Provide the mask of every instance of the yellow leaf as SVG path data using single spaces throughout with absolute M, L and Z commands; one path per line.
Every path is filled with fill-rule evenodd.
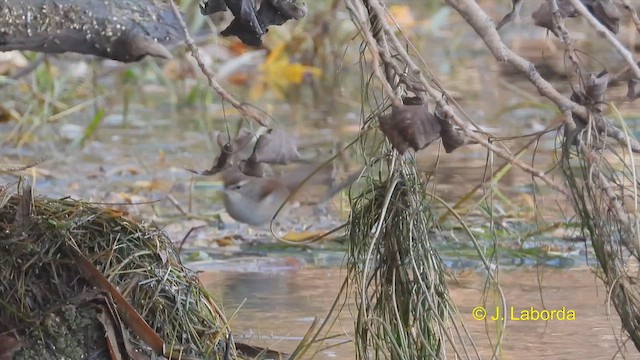
M 293 242 L 298 242 L 307 241 L 315 238 L 324 233 L 323 231 L 303 231 L 301 232 L 291 232 L 286 234 L 283 238 L 285 240 Z
M 320 69 L 314 67 L 301 65 L 302 64 L 290 64 L 285 70 L 284 74 L 289 82 L 293 84 L 298 84 L 302 83 L 305 74 L 310 74 L 314 77 L 320 77 L 321 73 Z
M 267 57 L 265 63 L 265 64 L 276 61 L 278 58 L 282 57 L 282 53 L 284 52 L 285 47 L 285 43 L 280 43 L 273 49 L 271 51 Z
M 235 241 L 233 237 L 229 236 L 225 236 L 225 237 L 213 240 L 219 245 L 217 246 L 223 247 L 230 246 L 235 244 Z
M 275 92 L 278 97 L 284 98 L 286 92 L 291 86 L 299 85 L 303 82 L 305 75 L 309 74 L 316 78 L 321 76 L 321 69 L 316 67 L 303 65 L 299 63 L 291 63 L 286 53 L 284 52 L 286 44 L 282 43 L 275 47 L 266 58 L 264 63 L 260 67 L 260 74 L 258 83 L 251 89 L 250 93 L 251 97 L 255 99 L 261 96 L 267 88 Z
M 390 17 L 392 17 L 395 21 L 400 27 L 411 27 L 415 26 L 416 22 L 414 18 L 410 7 L 406 5 L 391 5 L 388 9 Z

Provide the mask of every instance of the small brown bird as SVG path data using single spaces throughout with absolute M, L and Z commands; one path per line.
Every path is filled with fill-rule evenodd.
M 278 209 L 290 194 L 291 188 L 280 179 L 276 178 L 264 178 L 250 177 L 245 175 L 238 170 L 233 169 L 223 173 L 224 188 L 224 205 L 227 212 L 236 221 L 255 226 L 263 225 L 271 220 Z
M 316 203 L 322 203 L 350 184 L 355 178 L 348 183 L 344 182 L 336 186 L 332 186 L 333 178 L 329 172 L 322 169 L 316 174 L 312 175 L 302 190 L 298 191 L 302 184 L 312 171 L 299 171 L 290 173 L 277 177 L 267 178 L 251 177 L 244 174 L 239 170 L 235 168 L 222 172 L 222 178 L 224 185 L 224 205 L 227 212 L 234 220 L 254 226 L 258 226 L 266 224 L 273 218 L 277 211 L 291 193 L 295 192 L 294 197 L 298 200 L 304 197 L 310 197 L 309 190 L 306 185 L 312 185 L 323 189 L 320 196 L 312 196 L 317 199 Z

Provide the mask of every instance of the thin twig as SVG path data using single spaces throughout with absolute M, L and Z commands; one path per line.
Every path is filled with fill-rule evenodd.
M 16 172 L 23 171 L 36 166 L 42 163 L 47 159 L 44 158 L 36 161 L 26 165 L 4 167 L 0 167 L 0 174 L 7 174 Z
M 379 47 L 376 44 L 376 40 L 374 39 L 370 30 L 370 26 L 367 20 L 366 10 L 363 9 L 360 2 L 347 1 L 346 4 L 353 14 L 360 28 L 360 32 L 365 39 L 371 52 L 373 64 L 372 68 L 374 73 L 381 83 L 387 95 L 391 100 L 394 105 L 400 105 L 402 102 L 391 87 L 385 77 L 380 71 L 380 59 L 381 53 L 374 50 Z
M 187 216 L 188 213 L 183 209 L 179 202 L 173 195 L 169 194 L 167 194 L 167 198 L 174 206 L 180 213 L 183 216 Z
M 267 127 L 267 119 L 266 119 L 252 108 L 245 103 L 239 101 L 222 87 L 215 79 L 215 75 L 212 71 L 208 69 L 200 55 L 199 50 L 189 32 L 187 27 L 177 6 L 173 0 L 170 1 L 173 12 L 178 20 L 179 24 L 185 35 L 185 43 L 191 52 L 192 56 L 196 61 L 202 73 L 204 74 L 208 81 L 209 86 L 222 98 L 228 102 L 242 114 L 247 117 L 252 119 L 262 126 Z

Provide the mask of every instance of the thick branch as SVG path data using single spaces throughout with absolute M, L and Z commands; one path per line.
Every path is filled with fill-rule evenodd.
M 93 0 L 2 0 L 0 4 L 0 51 L 19 50 L 28 50 L 47 53 L 73 52 L 98 56 L 125 62 L 137 61 L 148 55 L 164 58 L 171 58 L 171 54 L 163 45 L 177 42 L 182 40 L 177 20 L 167 2 L 158 0 L 140 0 L 136 1 L 120 0 L 107 1 Z

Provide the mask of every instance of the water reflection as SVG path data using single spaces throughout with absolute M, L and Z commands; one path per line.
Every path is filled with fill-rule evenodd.
M 232 327 L 235 331 L 237 341 L 287 352 L 293 351 L 311 325 L 315 317 L 322 317 L 326 315 L 339 290 L 344 275 L 336 268 L 306 268 L 304 269 L 271 273 L 243 273 L 219 271 L 202 273 L 201 278 L 206 287 L 212 291 L 214 295 L 220 297 L 227 313 L 231 313 L 242 304 L 238 315 L 232 322 Z M 353 350 L 350 344 L 322 352 L 317 359 L 349 359 L 353 357 Z M 349 317 L 343 315 L 340 323 L 333 333 L 340 333 L 340 327 L 349 332 L 352 326 Z M 347 340 L 348 336 L 344 335 L 332 341 L 333 344 Z
M 576 319 L 572 321 L 507 321 L 506 335 L 502 344 L 500 358 L 505 359 L 609 359 L 616 358 L 618 346 L 616 340 L 620 333 L 620 323 L 615 309 L 609 309 L 613 314 L 607 319 L 607 292 L 589 269 L 556 270 L 547 268 L 521 269 L 501 272 L 500 281 L 507 300 L 508 307 L 513 307 L 515 312 L 532 307 L 536 309 L 560 309 L 575 310 Z M 245 272 L 209 271 L 202 274 L 201 278 L 207 288 L 220 297 L 227 313 L 231 313 L 241 304 L 245 302 L 232 324 L 238 341 L 288 352 L 292 351 L 310 326 L 313 318 L 325 316 L 332 304 L 346 274 L 338 268 L 323 268 L 303 267 L 288 271 L 267 273 Z M 496 341 L 497 325 L 492 322 L 474 321 L 471 316 L 471 311 L 475 306 L 483 305 L 484 281 L 478 273 L 472 272 L 459 276 L 458 282 L 450 282 L 451 294 L 483 358 L 490 358 Z M 346 307 L 332 333 L 341 335 L 334 343 L 347 339 L 353 328 L 350 310 Z M 320 353 L 317 359 L 354 359 L 353 347 L 349 343 Z M 486 303 L 489 315 L 495 314 L 495 303 L 490 300 Z M 630 354 L 623 352 L 626 358 L 640 358 L 634 352 L 632 345 L 628 345 Z M 494 299 L 493 294 L 489 293 L 488 299 Z

